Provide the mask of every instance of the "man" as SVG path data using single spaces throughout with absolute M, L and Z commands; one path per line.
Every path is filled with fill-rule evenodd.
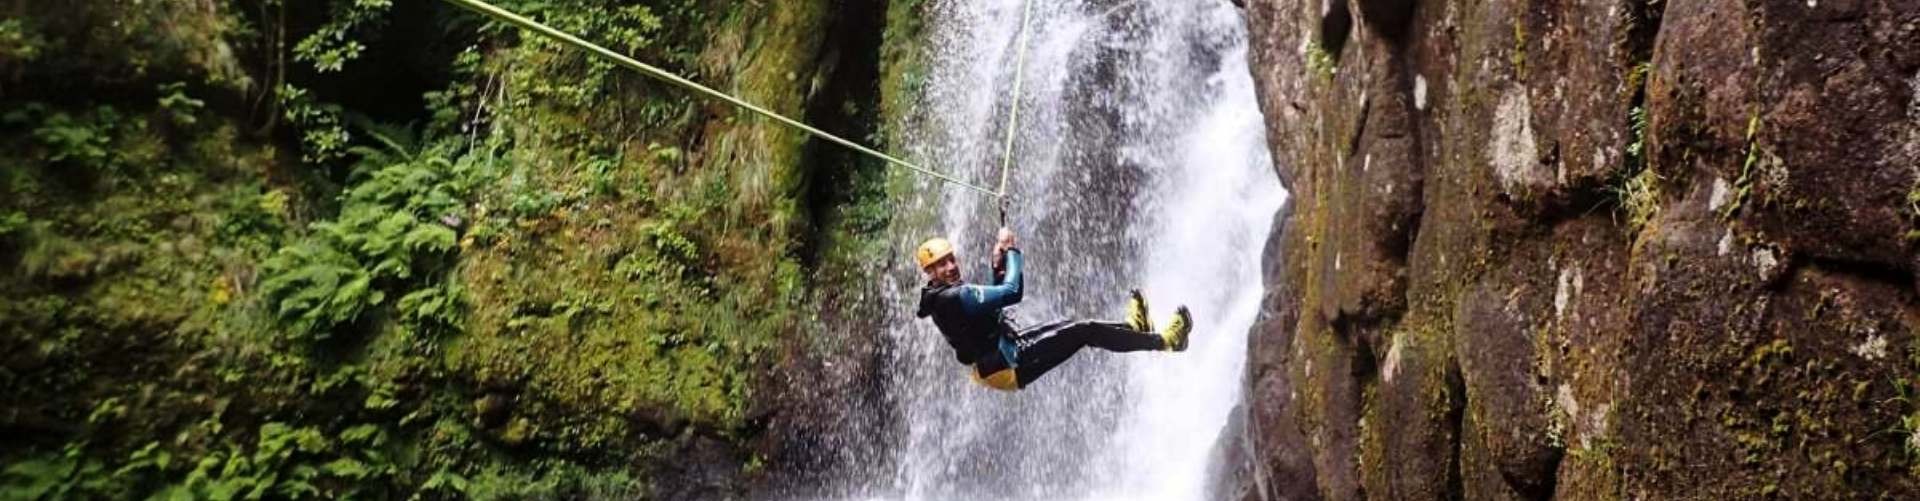
M 1185 351 L 1192 322 L 1188 309 L 1181 305 L 1165 331 L 1154 334 L 1145 301 L 1137 289 L 1131 292 L 1126 323 L 1094 321 L 1060 321 L 1023 330 L 1016 329 L 1003 315 L 1003 310 L 1023 300 L 1023 260 L 1010 229 L 1002 228 L 998 233 L 993 262 L 996 279 L 993 285 L 964 284 L 952 244 L 944 238 L 927 239 L 916 251 L 917 262 L 930 279 L 922 291 L 917 317 L 931 317 L 955 353 L 958 362 L 972 366 L 974 380 L 994 389 L 1011 391 L 1026 387 L 1084 347 L 1091 346 L 1117 352 L 1157 350 Z

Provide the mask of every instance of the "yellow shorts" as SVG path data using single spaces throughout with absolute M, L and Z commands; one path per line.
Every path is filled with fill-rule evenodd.
M 983 377 L 979 373 L 977 369 L 969 371 L 974 381 L 990 388 L 1005 391 L 1014 391 L 1019 390 L 1018 378 L 1014 369 L 1008 368 Z

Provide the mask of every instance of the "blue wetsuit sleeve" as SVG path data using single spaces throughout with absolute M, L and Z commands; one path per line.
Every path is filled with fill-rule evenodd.
M 976 285 L 967 285 L 961 295 L 961 303 L 965 312 L 969 315 L 982 314 L 1019 303 L 1023 298 L 1023 259 L 1019 249 L 1008 249 L 1006 256 L 1006 268 L 1004 276 L 998 284 L 990 286 Z

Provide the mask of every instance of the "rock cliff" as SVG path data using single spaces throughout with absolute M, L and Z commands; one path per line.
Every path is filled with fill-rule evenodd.
M 1253 64 L 1278 175 L 1293 194 L 1267 249 L 1268 301 L 1251 337 L 1244 436 L 1227 439 L 1231 495 L 1246 499 L 1516 499 L 1913 497 L 1920 487 L 1920 403 L 1911 399 L 1920 371 L 1915 285 L 1920 189 L 1920 2 L 1910 0 L 1606 1 L 1576 2 L 1362 0 L 1314 2 L 1247 1 Z

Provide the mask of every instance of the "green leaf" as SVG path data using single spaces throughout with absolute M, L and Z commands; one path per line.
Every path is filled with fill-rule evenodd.
M 408 232 L 404 240 L 407 247 L 413 251 L 428 250 L 438 252 L 444 252 L 453 249 L 456 244 L 457 236 L 453 230 L 438 224 L 426 224 L 419 226 Z
M 206 499 L 217 501 L 225 501 L 232 500 L 239 492 L 244 487 L 240 481 L 231 481 L 229 482 L 219 482 L 212 484 L 206 492 Z
M 147 499 L 150 501 L 191 501 L 197 498 L 191 489 L 181 484 L 167 486 L 151 494 Z
M 311 483 L 304 480 L 293 480 L 279 483 L 278 494 L 284 497 L 291 498 L 316 497 L 320 495 L 319 489 Z
M 338 289 L 332 296 L 332 304 L 338 308 L 357 310 L 357 306 L 364 300 L 368 298 L 368 293 L 371 286 L 371 276 L 361 275 L 352 279 Z M 338 320 L 346 320 L 346 318 L 338 318 Z
M 304 427 L 299 429 L 295 432 L 294 437 L 300 451 L 310 453 L 318 453 L 323 452 L 327 449 L 329 442 L 326 438 L 317 428 L 311 427 Z
M 463 494 L 468 493 L 469 485 L 469 480 L 463 476 L 443 468 L 432 475 L 420 488 L 424 491 L 435 491 L 444 487 Z
M 341 440 L 346 443 L 353 444 L 357 444 L 364 443 L 373 437 L 381 431 L 377 425 L 371 424 L 362 424 L 348 429 L 341 434 Z M 374 398 L 380 396 L 377 392 L 373 395 L 370 395 L 368 401 L 372 402 Z M 368 407 L 373 408 L 379 408 L 369 403 Z
M 245 482 L 252 487 L 245 495 L 246 499 L 254 500 L 263 499 L 265 495 L 269 492 L 274 485 L 278 484 L 279 476 L 273 472 L 269 472 L 256 479 L 249 479 Z
M 73 470 L 73 460 L 63 459 L 34 459 L 16 463 L 8 467 L 0 478 L 9 479 L 8 497 L 14 499 L 40 499 L 52 493 L 66 480 Z
M 351 458 L 340 458 L 326 464 L 321 468 L 327 475 L 335 477 L 356 480 L 364 479 L 371 473 L 367 466 L 359 461 Z

